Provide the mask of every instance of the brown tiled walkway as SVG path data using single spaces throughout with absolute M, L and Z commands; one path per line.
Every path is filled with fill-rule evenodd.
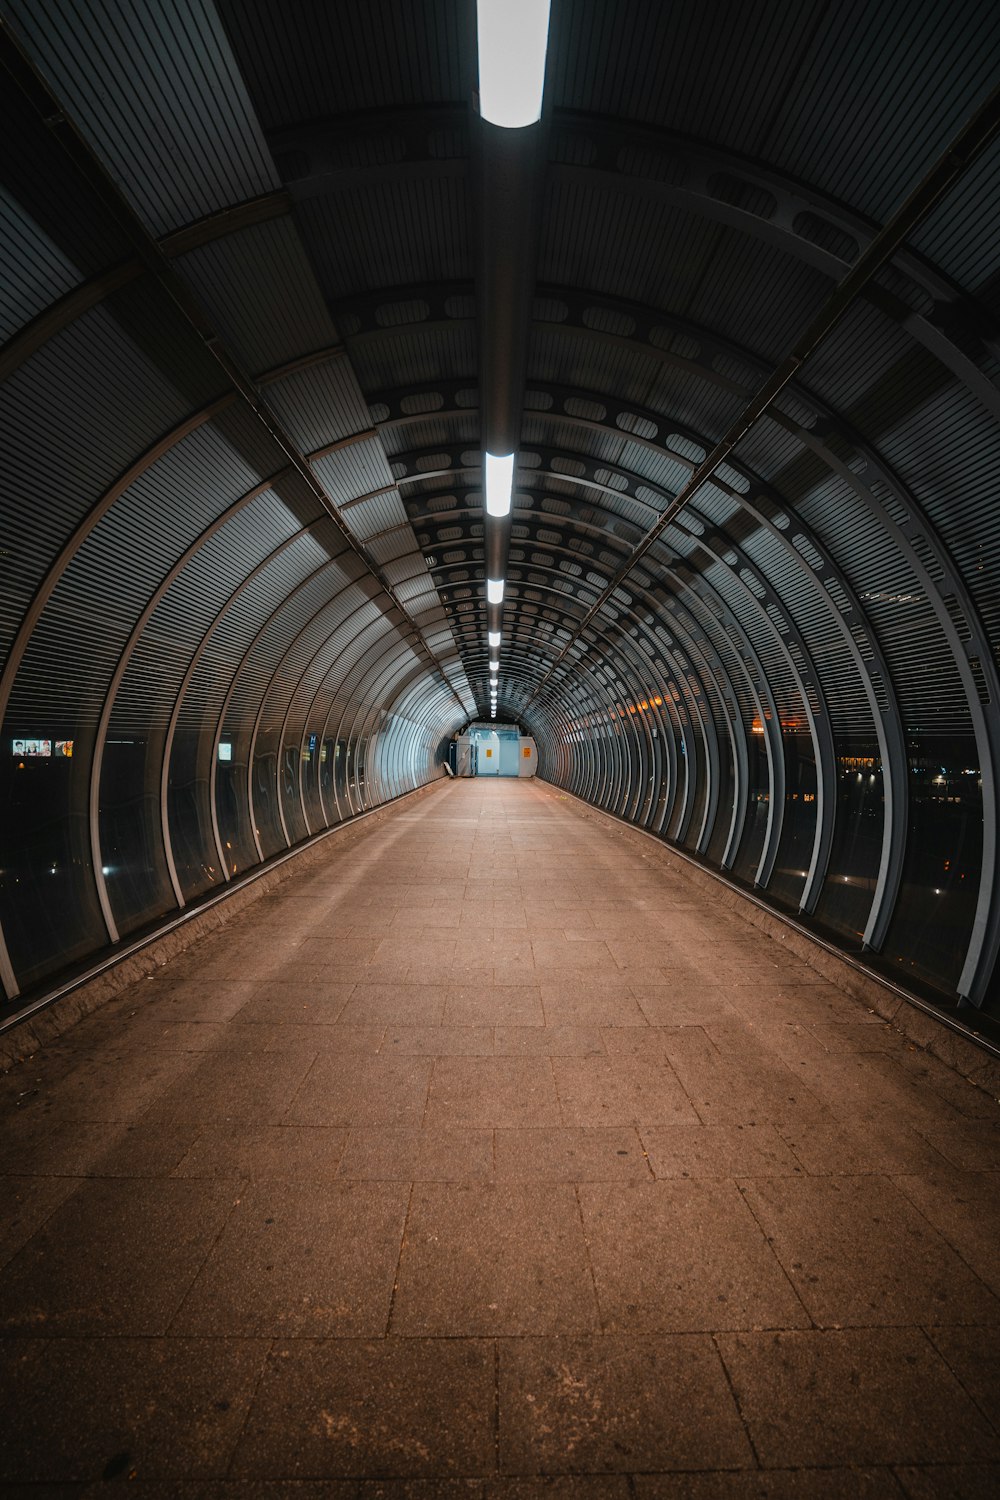
M 31 1495 L 87 1495 L 102 1477 L 138 1496 L 377 1497 L 775 1497 L 988 1496 L 1000 1489 L 998 1106 L 689 884 L 651 844 L 648 853 L 543 784 L 479 780 L 448 785 L 402 805 L 345 850 L 332 839 L 327 859 L 3 1079 L 0 1468 Z

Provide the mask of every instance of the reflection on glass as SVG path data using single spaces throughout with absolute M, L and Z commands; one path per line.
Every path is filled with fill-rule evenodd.
M 974 737 L 941 737 L 909 732 L 908 741 L 910 809 L 902 888 L 884 953 L 896 966 L 903 980 L 918 979 L 946 990 L 955 990 L 970 939 L 977 900 L 982 857 L 983 819 L 982 788 Z

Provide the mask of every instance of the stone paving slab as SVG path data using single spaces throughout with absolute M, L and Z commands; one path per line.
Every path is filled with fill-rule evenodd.
M 104 1495 L 120 1484 L 147 1500 L 689 1500 L 976 1500 L 1000 1492 L 1000 1111 L 996 1101 L 694 882 L 665 851 L 641 850 L 610 823 L 538 782 L 484 780 L 449 784 L 331 843 L 257 903 L 0 1077 L 0 1494 L 47 1500 Z

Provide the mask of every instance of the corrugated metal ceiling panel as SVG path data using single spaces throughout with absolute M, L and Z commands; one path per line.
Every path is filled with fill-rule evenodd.
M 339 358 L 308 367 L 266 387 L 266 400 L 303 453 L 309 453 L 330 443 L 370 428 L 369 412 L 347 359 Z
M 377 437 L 356 442 L 331 454 L 313 460 L 313 466 L 323 487 L 337 505 L 342 505 L 355 498 L 388 487 L 393 481 L 382 447 Z
M 158 236 L 225 207 L 273 190 L 279 184 L 244 84 L 211 0 L 158 0 L 154 7 L 139 0 L 8 0 L 5 9 L 41 69 L 146 225 Z
M 85 513 L 140 453 L 189 414 L 186 400 L 139 351 L 106 309 L 99 307 L 50 342 L 1 387 L 0 414 L 6 453 L 0 476 L 0 543 L 6 563 L 0 599 L 0 644 L 6 649 L 21 616 L 44 571 Z M 25 515 L 33 517 L 30 529 L 24 526 Z
M 369 0 L 363 5 L 318 6 L 310 0 L 284 0 L 279 9 L 263 0 L 219 0 L 219 8 L 266 130 L 313 116 L 324 117 L 437 100 L 464 101 L 473 85 L 476 68 L 473 6 L 455 6 L 452 0 Z
M 4 186 L 0 183 L 0 343 L 5 341 L 53 302 L 77 286 L 82 278 L 81 273 L 60 247 L 35 222 Z
M 471 385 L 475 385 L 477 374 L 475 329 L 470 321 L 442 328 L 438 326 L 424 328 L 420 323 L 409 324 L 405 328 L 350 340 L 351 357 L 361 388 L 368 393 L 430 384 L 434 381 L 468 377 Z
M 295 213 L 325 296 L 335 303 L 357 294 L 383 288 L 468 279 L 472 273 L 468 192 L 462 179 L 433 177 L 418 181 L 380 182 L 376 178 L 370 185 L 349 187 L 328 196 L 305 199 L 297 205 Z
M 952 5 L 894 0 L 873 7 L 868 0 L 754 0 L 736 10 L 724 0 L 695 5 L 656 6 L 633 0 L 609 6 L 598 0 L 555 0 L 551 24 L 550 105 L 639 121 L 713 142 L 745 156 L 771 162 L 881 221 L 917 179 L 992 85 L 1000 68 L 1000 16 L 989 0 L 964 0 Z
M 300 242 L 293 219 L 287 216 L 247 228 L 184 254 L 175 262 L 202 302 L 220 332 L 252 374 L 262 374 L 300 356 L 338 343 L 338 335 L 316 285 L 314 274 Z

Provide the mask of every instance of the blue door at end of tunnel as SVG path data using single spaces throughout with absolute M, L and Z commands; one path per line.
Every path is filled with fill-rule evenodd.
M 499 742 L 499 775 L 504 776 L 510 776 L 515 777 L 519 775 L 519 759 L 520 737 L 516 732 L 498 732 Z

